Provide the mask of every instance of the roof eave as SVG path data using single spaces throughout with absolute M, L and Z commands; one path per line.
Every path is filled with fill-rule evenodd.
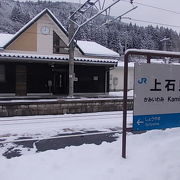
M 47 63 L 52 64 L 56 63 L 59 64 L 66 63 L 67 65 L 68 61 L 68 58 L 62 57 L 62 59 L 54 58 L 47 58 L 43 57 L 45 58 L 27 57 L 26 56 L 22 57 L 10 56 L 6 55 L 8 56 L 0 56 L 0 61 L 5 62 L 15 62 L 32 63 Z M 113 66 L 117 64 L 118 63 L 114 61 L 109 62 L 101 61 L 85 60 L 81 59 L 80 61 L 77 57 L 77 59 L 75 59 L 75 64 L 91 64 L 102 65 Z

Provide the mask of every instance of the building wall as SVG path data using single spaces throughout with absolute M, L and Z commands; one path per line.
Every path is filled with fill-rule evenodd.
M 63 95 L 68 94 L 68 79 L 67 81 L 68 73 L 68 66 L 66 65 L 53 65 L 53 66 L 46 64 L 28 64 L 27 71 L 27 90 L 28 94 L 35 93 L 47 93 L 59 95 Z
M 124 68 L 122 67 L 117 67 L 111 70 L 110 71 L 110 91 L 121 91 L 123 90 L 124 82 Z M 128 90 L 132 90 L 134 85 L 134 69 L 133 67 L 129 67 L 128 70 Z
M 74 83 L 75 94 L 76 93 L 104 93 L 106 92 L 105 87 L 106 89 L 106 83 L 104 82 L 108 81 L 105 76 L 106 71 L 105 67 L 97 66 L 88 66 L 78 65 L 80 66 L 75 66 L 75 74 L 76 80 Z
M 61 54 L 53 54 L 53 31 L 55 31 L 63 41 L 67 44 L 68 44 L 68 38 L 66 35 L 46 13 L 44 16 L 43 16 L 35 23 L 24 32 L 11 44 L 3 51 L 6 52 L 25 53 L 41 54 L 44 55 L 55 55 L 59 56 Z M 42 31 L 42 27 L 46 27 L 45 26 L 49 28 L 50 30 L 50 32 L 46 34 L 43 34 Z M 79 57 L 83 56 L 81 52 L 80 52 L 78 48 L 75 48 L 75 56 Z
M 14 93 L 19 96 L 29 94 L 47 94 L 64 95 L 68 94 L 69 79 L 68 78 L 68 65 L 62 64 L 56 64 L 52 65 L 48 64 L 28 63 L 2 63 L 0 67 L 1 67 L 0 74 L 0 94 Z M 74 93 L 103 93 L 108 92 L 108 75 L 106 67 L 103 66 L 75 65 L 75 76 L 76 78 L 74 84 Z M 4 75 L 5 73 L 5 79 L 2 71 L 2 66 L 5 67 Z
M 49 93 L 48 82 L 48 80 L 52 79 L 52 74 L 51 67 L 47 64 L 28 64 L 27 67 L 27 93 Z
M 16 65 L 12 63 L 11 64 L 7 63 L 2 63 L 1 62 L 0 67 L 1 65 L 4 66 L 4 71 L 5 69 L 4 74 L 5 72 L 4 76 L 3 80 L 4 78 L 3 82 L 1 78 L 0 85 L 0 93 L 6 94 L 7 93 L 15 93 L 16 79 L 16 71 L 15 69 Z
M 55 31 L 63 41 L 67 44 L 68 44 L 68 38 L 64 32 L 56 25 L 48 15 L 45 15 L 37 21 L 37 52 L 38 54 L 42 54 L 53 55 L 53 36 L 53 31 Z M 50 30 L 49 34 L 42 34 L 41 30 L 44 26 L 48 27 Z M 77 48 L 75 50 L 75 56 L 81 56 L 81 54 Z M 54 54 L 55 55 L 60 55 L 58 54 Z
M 25 51 L 37 51 L 37 25 L 36 23 L 34 24 L 29 28 L 11 44 L 8 46 L 6 50 L 10 50 Z
M 37 53 L 42 54 L 49 54 L 49 55 L 53 54 L 53 33 L 52 35 L 53 30 L 51 29 L 53 29 L 53 25 L 52 21 L 50 21 L 47 15 L 44 15 L 44 16 L 40 18 L 37 22 Z M 42 27 L 48 27 L 50 30 L 50 32 L 46 34 L 43 34 L 41 31 Z

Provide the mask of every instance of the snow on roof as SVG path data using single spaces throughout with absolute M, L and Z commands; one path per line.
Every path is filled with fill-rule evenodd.
M 14 36 L 14 34 L 12 34 L 0 33 L 0 48 L 3 48 L 6 43 L 11 40 Z
M 95 42 L 91 41 L 77 41 L 77 44 L 84 53 L 85 55 L 96 56 L 100 56 L 115 57 L 119 57 L 119 54 L 99 44 Z
M 67 55 L 45 55 L 33 54 L 29 54 L 11 53 L 0 53 L 0 60 L 2 57 L 2 59 L 19 60 L 17 61 L 22 60 L 24 62 L 34 61 L 36 62 L 40 61 L 45 62 L 68 62 L 69 58 L 69 56 Z M 117 60 L 113 59 L 110 59 L 94 58 L 76 57 L 74 58 L 75 62 L 82 62 L 100 64 L 111 64 L 113 65 L 117 63 Z

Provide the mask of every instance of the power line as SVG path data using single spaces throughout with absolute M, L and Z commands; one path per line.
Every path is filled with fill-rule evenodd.
M 133 2 L 133 4 L 135 4 L 147 7 L 160 10 L 172 13 L 180 15 L 180 12 L 179 12 L 172 10 L 163 8 L 156 6 L 150 5 L 143 3 L 137 2 Z M 128 2 L 128 3 L 131 1 L 127 0 L 120 0 L 124 2 Z
M 176 14 L 180 14 L 180 12 L 178 12 L 168 9 L 163 8 L 150 5 L 144 4 L 145 3 L 134 2 L 137 4 L 148 7 L 160 10 L 173 13 Z
M 150 21 L 145 20 L 141 20 L 128 17 L 124 17 L 123 19 L 125 19 L 139 22 L 149 23 L 158 25 L 171 27 L 180 28 L 180 26 L 176 25 L 173 25 L 162 23 Z
M 115 22 L 117 19 L 120 19 L 125 15 L 137 8 L 137 6 L 136 6 L 131 9 L 127 11 L 115 18 L 104 23 L 99 27 L 96 29 L 98 29 L 104 26 L 105 25 Z

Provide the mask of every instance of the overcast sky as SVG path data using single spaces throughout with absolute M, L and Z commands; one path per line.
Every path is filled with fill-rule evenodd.
M 134 6 L 138 6 L 138 8 L 127 15 L 126 16 L 126 17 L 130 17 L 139 20 L 146 21 L 155 22 L 163 24 L 167 24 L 175 26 L 179 26 L 179 27 L 168 27 L 180 32 L 180 4 L 180 0 L 158 0 L 154 1 L 150 0 L 134 0 Z M 125 0 L 126 2 L 123 0 L 118 3 L 113 7 L 111 11 L 113 16 L 118 16 L 120 15 L 127 10 L 128 10 L 133 7 L 128 1 L 130 0 Z M 173 11 L 175 11 L 175 13 L 170 12 L 147 7 L 136 3 L 142 3 L 147 5 L 154 6 L 165 9 Z M 133 21 L 122 19 L 122 21 L 135 23 L 141 25 L 147 25 L 152 23 L 144 23 L 136 21 Z M 82 3 L 83 3 L 87 0 L 59 0 L 59 1 L 71 2 Z M 105 1 L 109 3 L 113 1 L 114 0 L 107 0 Z M 53 1 L 58 1 L 58 0 L 50 0 Z M 151 24 L 155 26 L 157 25 L 153 24 Z M 33 0 L 36 1 L 38 0 Z

